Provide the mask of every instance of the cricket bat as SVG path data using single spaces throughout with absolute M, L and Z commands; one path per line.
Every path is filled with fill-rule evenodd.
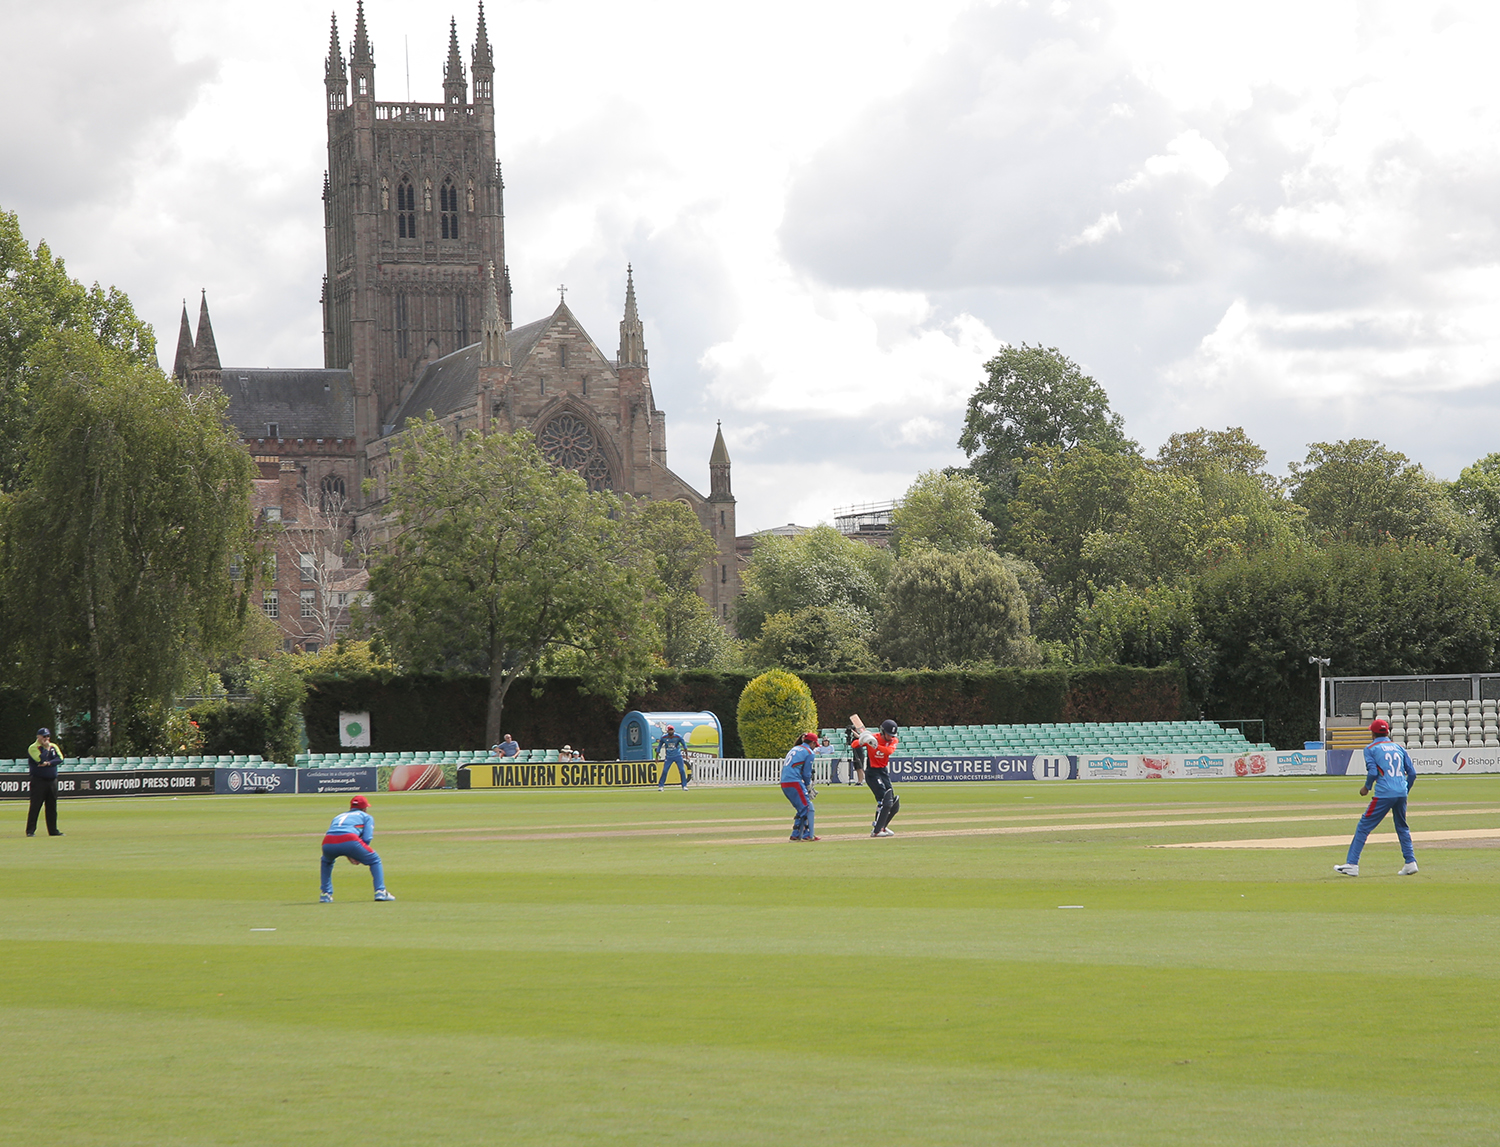
M 867 745 L 874 745 L 874 738 L 867 730 L 858 714 L 851 714 L 849 720 L 851 725 L 855 730 L 858 735 L 858 740 Z

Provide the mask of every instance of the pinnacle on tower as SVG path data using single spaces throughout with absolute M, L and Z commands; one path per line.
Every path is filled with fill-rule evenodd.
M 346 63 L 340 46 L 336 12 L 333 12 L 331 22 L 330 50 L 325 65 L 325 78 L 332 79 L 337 75 L 341 77 L 345 75 Z
M 493 52 L 488 39 L 482 0 L 478 8 L 478 22 L 476 36 L 472 54 L 472 67 L 474 83 L 474 102 L 477 104 L 493 102 Z
M 448 55 L 444 75 L 444 89 L 445 103 L 452 105 L 462 105 L 467 103 L 467 81 L 456 30 L 456 19 L 450 17 L 450 39 Z
M 363 8 L 362 0 L 357 0 L 356 24 L 355 35 L 351 52 L 351 62 L 355 64 L 366 64 L 373 66 L 373 49 L 368 37 Z
M 731 463 L 722 432 L 722 421 L 719 421 L 716 436 L 709 461 L 711 490 L 709 500 L 713 502 L 731 502 L 735 500 L 732 494 L 730 478 Z
M 647 366 L 647 357 L 644 345 L 643 325 L 639 319 L 633 283 L 633 268 L 627 264 L 627 287 L 624 317 L 620 325 L 620 343 L 618 355 L 618 366 Z
M 196 337 L 194 341 L 193 368 L 200 370 L 205 369 L 218 371 L 221 367 L 206 300 L 206 288 L 202 293 Z
M 336 13 L 332 17 L 332 22 L 329 55 L 325 63 L 325 84 L 329 112 L 342 110 L 346 106 L 348 80 L 347 67 L 339 41 Z
M 374 76 L 375 62 L 373 56 L 373 47 L 368 36 L 363 9 L 362 0 L 357 1 L 355 36 L 351 51 L 350 63 L 355 99 L 374 99 Z
M 499 302 L 499 294 L 494 264 L 490 261 L 487 265 L 487 279 L 485 309 L 482 326 L 481 366 L 511 366 L 511 356 Z
M 172 375 L 175 379 L 182 383 L 187 383 L 192 365 L 194 345 L 185 299 L 184 298 L 181 319 L 179 338 Z

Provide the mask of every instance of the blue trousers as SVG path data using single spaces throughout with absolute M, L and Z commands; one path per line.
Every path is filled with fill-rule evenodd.
M 1358 824 L 1347 854 L 1347 864 L 1358 864 L 1361 852 L 1369 835 L 1384 818 L 1388 810 L 1391 814 L 1404 859 L 1408 863 L 1415 863 L 1413 845 L 1406 818 L 1407 797 L 1391 798 L 1373 798 Z
M 800 782 L 784 782 L 781 787 L 783 793 L 796 811 L 790 840 L 811 840 L 814 835 L 814 814 L 812 802 L 803 786 Z
M 348 857 L 358 864 L 368 865 L 371 869 L 374 890 L 379 891 L 385 888 L 382 863 L 377 853 L 359 840 L 323 844 L 321 864 L 321 892 L 332 895 L 332 871 L 337 858 Z
M 668 751 L 665 755 L 658 788 L 664 788 L 670 768 L 675 762 L 679 770 L 682 780 L 682 786 L 685 790 L 688 786 L 688 776 L 687 765 L 679 752 Z

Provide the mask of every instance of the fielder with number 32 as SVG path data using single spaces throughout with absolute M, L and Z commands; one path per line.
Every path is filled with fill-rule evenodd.
M 1372 743 L 1365 748 L 1366 781 L 1359 791 L 1361 796 L 1368 795 L 1373 787 L 1374 795 L 1358 824 L 1344 863 L 1334 867 L 1340 875 L 1355 877 L 1359 876 L 1359 859 L 1368 836 L 1387 814 L 1391 813 L 1405 863 L 1398 875 L 1413 875 L 1418 869 L 1406 817 L 1407 797 L 1417 778 L 1414 765 L 1407 750 L 1389 738 L 1389 724 L 1379 717 L 1370 724 Z

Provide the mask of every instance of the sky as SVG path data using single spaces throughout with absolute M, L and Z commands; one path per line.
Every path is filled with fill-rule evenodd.
M 497 150 L 506 174 L 507 244 L 518 324 L 550 313 L 564 284 L 569 306 L 609 354 L 616 344 L 627 262 L 633 265 L 657 405 L 667 413 L 669 465 L 703 491 L 716 422 L 731 452 L 740 531 L 832 520 L 838 508 L 899 497 L 919 472 L 966 461 L 956 442 L 985 361 L 1006 343 L 1055 346 L 1095 378 L 1148 454 L 1174 432 L 1242 426 L 1281 472 L 1313 442 L 1375 437 L 1446 479 L 1500 445 L 1500 87 L 1487 79 L 1500 38 L 1500 5 L 1479 2 L 1076 0 L 761 0 L 757 3 L 493 0 L 485 12 L 496 53 Z M 65 259 L 73 276 L 123 288 L 155 329 L 169 369 L 182 300 L 207 291 L 222 361 L 242 366 L 321 366 L 322 178 L 327 159 L 322 85 L 331 11 L 285 0 L 0 0 L 0 206 Z M 368 0 L 378 99 L 439 102 L 450 15 L 467 59 L 477 21 L 475 0 L 437 5 Z M 345 53 L 354 28 L 354 0 L 335 0 Z

